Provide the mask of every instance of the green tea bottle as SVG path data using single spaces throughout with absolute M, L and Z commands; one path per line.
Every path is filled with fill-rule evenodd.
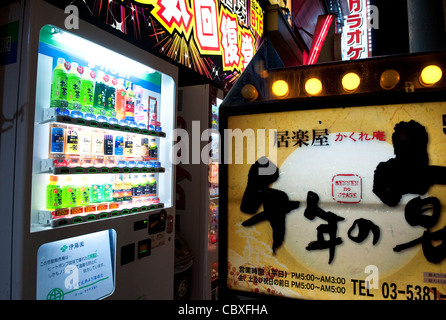
M 68 208 L 75 207 L 77 204 L 77 188 L 72 184 L 72 180 L 71 176 L 67 176 L 64 183 L 62 187 L 62 207 L 64 208 Z
M 50 177 L 50 181 L 46 188 L 46 209 L 51 211 L 60 208 L 62 208 L 62 190 L 58 184 L 58 177 L 56 176 L 51 175 Z
M 58 58 L 57 65 L 53 71 L 53 75 L 51 91 L 51 102 L 50 106 L 58 108 L 68 108 L 68 78 L 67 71 L 66 67 L 71 65 L 68 62 L 66 63 L 64 58 Z
M 73 62 L 71 65 L 71 69 L 68 75 L 68 110 L 81 110 L 81 75 L 83 72 L 83 67 L 78 65 L 77 63 Z

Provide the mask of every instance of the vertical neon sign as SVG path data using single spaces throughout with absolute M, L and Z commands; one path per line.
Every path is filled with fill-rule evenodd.
M 371 36 L 369 19 L 370 5 L 369 0 L 348 0 L 349 8 L 350 11 L 348 16 L 344 17 L 345 22 L 344 29 L 342 33 L 342 56 L 343 60 L 353 60 L 371 57 L 371 46 L 369 40 Z
M 317 31 L 315 35 L 309 55 L 308 62 L 307 60 L 306 64 L 312 64 L 316 63 L 322 49 L 324 42 L 329 31 L 331 25 L 333 21 L 333 15 L 327 15 L 325 16 L 321 16 L 318 20 L 316 29 Z

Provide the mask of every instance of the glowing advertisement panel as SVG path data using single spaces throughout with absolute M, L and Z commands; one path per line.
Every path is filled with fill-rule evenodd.
M 103 298 L 109 295 L 114 291 L 115 247 L 116 232 L 112 229 L 44 244 L 39 249 L 38 253 L 37 276 L 37 287 L 36 298 L 39 300 L 91 300 Z
M 61 0 L 45 0 L 67 11 L 68 23 L 79 16 L 121 36 L 150 52 L 170 61 L 183 66 L 206 78 L 221 84 L 232 84 L 238 78 L 254 55 L 260 44 L 263 33 L 263 11 L 257 0 L 117 0 L 87 0 L 83 1 Z
M 370 0 L 348 0 L 349 8 L 349 14 L 344 17 L 345 23 L 342 34 L 342 60 L 353 60 L 367 58 L 371 56 L 372 46 L 371 42 L 370 5 Z
M 227 240 L 227 289 L 251 293 L 300 299 L 433 300 L 446 298 L 446 161 L 446 101 L 421 103 L 385 105 L 237 115 L 229 115 L 227 128 L 243 132 L 245 141 L 250 137 L 256 139 L 243 143 L 232 142 L 232 164 L 227 165 Z M 247 161 L 252 155 L 246 150 L 260 141 L 266 145 L 264 153 L 257 153 L 253 162 Z M 265 168 L 264 156 L 275 166 L 270 175 L 261 175 L 259 168 Z M 236 155 L 243 156 L 243 163 L 237 162 Z

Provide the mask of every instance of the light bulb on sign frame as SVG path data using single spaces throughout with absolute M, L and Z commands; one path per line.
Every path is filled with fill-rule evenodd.
M 321 93 L 323 88 L 322 84 L 320 80 L 316 78 L 312 78 L 306 81 L 305 88 L 306 92 L 311 95 L 317 95 Z
M 274 82 L 272 87 L 272 91 L 276 96 L 281 97 L 285 97 L 287 96 L 289 92 L 289 88 L 287 82 L 283 80 L 278 80 Z
M 353 92 L 354 91 L 359 87 L 361 80 L 359 76 L 355 73 L 351 72 L 344 75 L 344 77 L 342 79 L 342 85 L 345 91 L 349 92 Z
M 429 65 L 423 69 L 421 74 L 420 77 L 420 83 L 424 86 L 431 86 L 441 80 L 442 76 L 442 72 L 441 68 L 435 65 Z

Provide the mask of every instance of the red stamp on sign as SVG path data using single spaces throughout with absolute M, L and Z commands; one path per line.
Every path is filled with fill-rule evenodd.
M 339 203 L 349 203 L 353 204 L 361 202 L 362 198 L 362 179 L 360 176 L 353 174 L 340 174 L 334 176 L 332 182 L 332 195 L 334 200 Z

